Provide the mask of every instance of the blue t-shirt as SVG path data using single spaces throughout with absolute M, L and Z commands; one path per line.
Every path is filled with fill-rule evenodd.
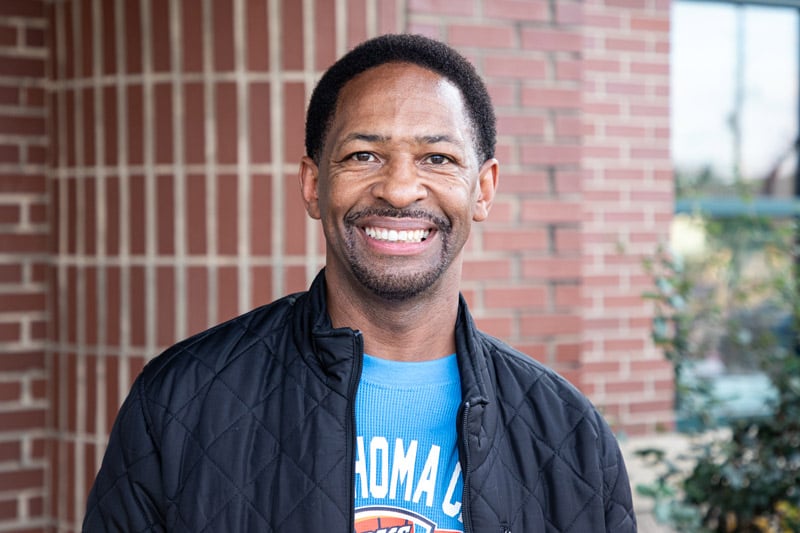
M 463 484 L 457 449 L 456 417 L 461 399 L 460 382 L 455 354 L 444 358 L 421 362 L 397 362 L 364 355 L 363 370 L 355 404 L 357 435 L 355 473 L 355 533 L 370 533 L 380 531 L 387 533 L 439 533 L 462 532 L 461 507 Z

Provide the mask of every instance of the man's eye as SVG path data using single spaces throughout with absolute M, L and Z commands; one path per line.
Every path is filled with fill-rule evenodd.
M 437 165 L 442 165 L 447 163 L 451 161 L 447 156 L 440 154 L 435 154 L 428 156 L 427 161 L 432 164 Z
M 368 152 L 356 152 L 349 157 L 353 160 L 360 162 L 371 162 L 375 161 L 375 157 L 372 153 Z

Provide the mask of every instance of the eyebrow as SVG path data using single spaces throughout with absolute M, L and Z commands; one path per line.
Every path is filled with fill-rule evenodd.
M 430 144 L 440 143 L 442 142 L 454 144 L 460 144 L 459 140 L 447 134 L 440 134 L 438 135 L 431 135 L 421 136 L 414 138 L 419 142 Z
M 391 136 L 355 132 L 349 134 L 342 140 L 341 144 L 353 141 L 360 141 L 372 143 L 379 143 L 391 140 Z M 414 137 L 415 142 L 422 144 L 451 143 L 451 144 L 460 145 L 458 140 L 447 134 L 437 134 L 433 135 L 422 135 Z
M 342 140 L 340 144 L 344 144 L 353 141 L 362 141 L 372 143 L 387 142 L 391 137 L 375 134 L 371 134 L 355 132 L 347 135 Z

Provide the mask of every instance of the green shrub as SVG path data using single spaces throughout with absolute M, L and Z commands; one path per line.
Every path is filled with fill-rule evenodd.
M 707 240 L 707 254 L 701 259 L 687 264 L 661 251 L 645 265 L 654 280 L 654 289 L 644 296 L 656 305 L 652 338 L 675 368 L 678 418 L 699 421 L 695 428 L 701 432 L 723 424 L 727 430 L 694 437 L 691 449 L 677 464 L 661 449 L 638 450 L 660 472 L 654 483 L 637 487 L 638 493 L 653 499 L 655 518 L 685 533 L 720 532 L 800 532 L 800 356 L 798 336 L 800 321 L 800 298 L 798 292 L 800 257 L 797 252 L 797 224 L 744 216 L 733 219 L 715 220 L 701 219 Z M 756 368 L 768 375 L 775 392 L 766 415 L 735 420 L 720 420 L 708 415 L 714 403 L 709 380 L 690 378 L 688 370 L 713 349 L 718 349 L 727 367 L 745 371 Z M 760 268 L 757 278 L 747 277 L 748 255 L 757 251 Z

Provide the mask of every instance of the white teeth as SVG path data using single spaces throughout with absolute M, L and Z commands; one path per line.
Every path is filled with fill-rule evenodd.
M 392 242 L 417 243 L 421 242 L 429 236 L 431 230 L 399 230 L 367 227 L 364 232 L 370 237 L 374 239 Z

